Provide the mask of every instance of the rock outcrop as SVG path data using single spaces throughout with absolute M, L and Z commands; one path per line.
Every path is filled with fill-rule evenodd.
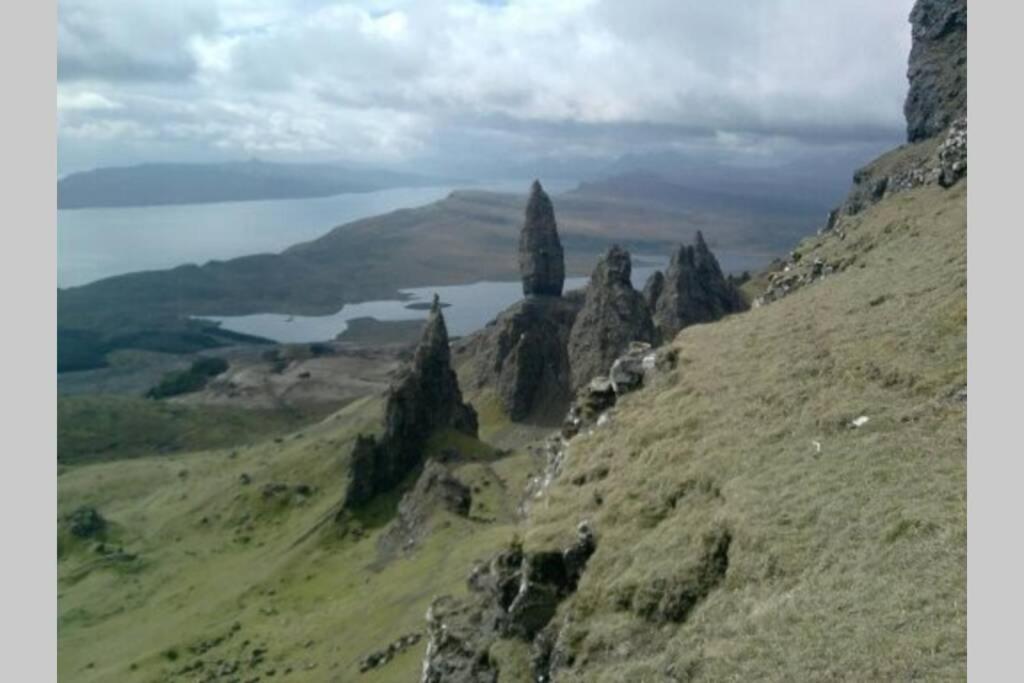
M 473 436 L 477 436 L 478 426 L 476 411 L 463 401 L 457 377 L 452 367 L 447 330 L 437 295 L 411 364 L 405 368 L 388 389 L 383 435 L 380 440 L 360 435 L 352 452 L 349 483 L 346 498 L 346 508 L 361 505 L 377 494 L 390 489 L 422 463 L 424 445 L 433 432 L 447 428 L 452 428 Z
M 83 539 L 100 538 L 105 534 L 108 528 L 107 520 L 93 507 L 83 506 L 76 509 L 64 518 L 68 529 L 73 536 Z
M 942 133 L 956 121 L 966 116 L 967 102 L 967 0 L 917 0 L 910 16 L 913 42 L 908 65 L 908 78 L 910 85 L 904 108 L 909 142 L 917 142 Z
M 534 180 L 525 213 L 525 218 L 520 237 L 518 260 L 525 296 L 561 296 L 565 277 L 564 254 L 559 238 L 552 202 L 538 181 Z
M 381 555 L 387 558 L 400 552 L 413 549 L 429 531 L 431 519 L 436 513 L 446 512 L 463 517 L 469 516 L 472 500 L 471 489 L 451 473 L 445 465 L 433 459 L 427 462 L 414 487 L 404 495 L 398 506 L 398 514 L 385 533 L 380 537 L 378 545 Z
M 470 598 L 460 601 L 447 596 L 436 599 L 428 610 L 428 642 L 421 683 L 495 683 L 498 679 L 498 671 L 491 661 L 488 652 L 491 645 L 500 638 L 516 639 L 533 644 L 535 649 L 548 647 L 537 638 L 555 615 L 558 605 L 575 591 L 589 559 L 598 546 L 593 531 L 585 521 L 578 526 L 576 540 L 569 547 L 559 550 L 527 552 L 517 543 L 494 556 L 489 562 L 477 565 L 468 579 Z M 546 671 L 534 670 L 534 680 L 546 680 Z M 546 665 L 549 657 L 534 655 L 534 661 Z
M 675 368 L 678 358 L 678 350 L 670 347 L 654 350 L 650 344 L 639 342 L 632 342 L 626 351 L 613 362 L 606 376 L 596 376 L 586 385 L 579 389 L 562 425 L 561 436 L 563 440 L 571 439 L 587 426 L 597 423 L 605 413 L 614 407 L 620 397 L 637 390 L 648 384 L 653 375 Z
M 615 359 L 634 341 L 653 343 L 655 339 L 655 330 L 650 311 L 642 295 L 633 288 L 630 280 L 631 262 L 629 252 L 616 245 L 611 247 L 595 268 L 586 292 L 585 302 L 573 325 L 568 341 L 568 353 L 571 369 L 571 382 L 574 389 L 588 383 L 593 377 L 605 373 Z
M 966 61 L 966 0 L 917 0 L 909 18 L 913 26 L 913 42 L 908 69 L 910 88 L 905 106 L 905 113 L 910 144 L 887 153 L 855 172 L 852 188 L 841 205 L 831 212 L 819 233 L 823 239 L 845 239 L 852 224 L 849 219 L 890 196 L 928 185 L 951 188 L 967 176 Z M 829 263 L 820 258 L 803 258 L 799 252 L 794 252 L 770 274 L 767 289 L 753 304 L 758 306 L 776 301 L 801 288 L 854 265 L 855 254 Z
M 572 292 L 563 297 L 529 297 L 507 309 L 466 345 L 467 350 L 475 359 L 475 375 L 478 385 L 494 387 L 504 412 L 514 421 L 522 421 L 535 414 L 563 414 L 571 396 L 570 366 L 567 349 L 570 332 L 583 303 L 582 293 Z
M 645 290 L 654 299 L 652 313 L 659 337 L 666 341 L 670 340 L 682 329 L 693 324 L 715 321 L 728 314 L 745 310 L 747 306 L 739 292 L 724 276 L 717 260 L 706 244 L 702 233 L 697 231 L 695 245 L 679 245 L 672 254 L 659 294 L 657 282 L 649 282 Z

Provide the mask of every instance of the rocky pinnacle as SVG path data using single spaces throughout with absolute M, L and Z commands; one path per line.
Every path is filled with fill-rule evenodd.
M 464 402 L 456 374 L 452 368 L 448 334 L 439 299 L 435 294 L 432 307 L 411 364 L 402 370 L 389 388 L 385 408 L 384 429 L 380 440 L 360 436 L 353 450 L 346 504 L 349 508 L 363 504 L 376 495 L 392 488 L 422 464 L 426 442 L 434 432 L 451 428 L 475 437 L 478 429 L 477 415 L 471 405 Z
M 661 339 L 668 341 L 683 328 L 693 324 L 714 321 L 730 313 L 745 310 L 746 305 L 741 296 L 724 276 L 717 260 L 706 244 L 702 234 L 698 230 L 694 246 L 679 245 L 673 253 L 660 290 L 656 295 L 651 291 L 649 303 Z
M 520 237 L 518 258 L 525 296 L 561 296 L 565 277 L 564 255 L 562 246 L 559 239 L 553 206 L 550 199 L 539 182 L 534 180 L 525 213 L 525 219 Z

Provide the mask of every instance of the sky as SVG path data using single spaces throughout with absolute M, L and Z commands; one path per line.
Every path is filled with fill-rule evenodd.
M 336 161 L 442 174 L 514 175 L 523 168 L 575 169 L 629 155 L 671 152 L 693 159 L 742 164 L 768 164 L 807 156 L 874 152 L 903 140 L 910 0 L 387 0 L 340 1 L 314 0 L 58 0 L 58 169 L 61 174 L 95 167 L 157 161 L 212 161 L 256 158 L 281 161 Z

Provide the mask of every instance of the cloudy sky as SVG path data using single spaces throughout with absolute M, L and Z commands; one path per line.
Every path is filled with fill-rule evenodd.
M 417 170 L 497 169 L 546 160 L 610 159 L 623 154 L 665 150 L 739 160 L 779 158 L 812 150 L 880 149 L 902 138 L 910 0 L 352 0 L 58 0 L 58 144 L 60 172 L 145 161 L 201 161 L 255 157 L 279 160 L 341 160 Z

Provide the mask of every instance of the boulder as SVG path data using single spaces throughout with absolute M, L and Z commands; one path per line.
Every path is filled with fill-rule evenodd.
M 935 136 L 944 131 L 957 120 L 966 116 L 967 102 L 967 0 L 917 0 L 909 17 L 912 28 L 912 43 L 907 72 L 909 88 L 904 107 L 909 142 L 915 142 Z
M 606 373 L 614 360 L 634 341 L 653 343 L 655 330 L 650 311 L 641 294 L 634 289 L 630 281 L 631 265 L 629 252 L 615 244 L 602 258 L 594 271 L 587 289 L 584 304 L 573 324 L 568 343 L 568 353 L 571 370 L 571 385 L 574 389 L 586 385 L 594 377 Z
M 518 259 L 525 296 L 561 296 L 564 285 L 565 271 L 563 249 L 559 239 L 553 206 L 550 199 L 539 182 L 535 180 L 532 186 L 525 214 L 525 218 L 520 237 Z
M 747 306 L 740 293 L 724 276 L 716 258 L 707 245 L 702 234 L 698 230 L 694 246 L 679 245 L 671 256 L 670 263 L 665 273 L 662 291 L 655 301 L 652 313 L 660 338 L 666 341 L 670 340 L 682 329 L 693 324 L 715 321 L 730 313 L 746 310 Z
M 609 380 L 616 395 L 621 395 L 639 388 L 643 383 L 645 375 L 654 369 L 656 357 L 650 344 L 642 342 L 632 342 L 624 354 L 614 360 L 609 373 Z
M 96 508 L 89 506 L 81 506 L 66 516 L 67 528 L 73 536 L 80 538 L 98 538 L 104 535 L 108 526 L 106 519 L 100 514 Z

